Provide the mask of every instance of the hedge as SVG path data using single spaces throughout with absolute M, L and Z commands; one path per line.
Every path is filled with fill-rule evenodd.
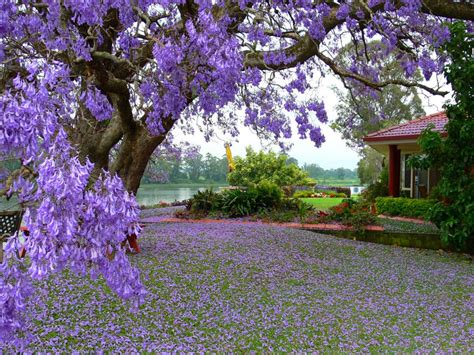
M 315 188 L 315 190 L 320 191 L 334 191 L 337 193 L 343 193 L 347 196 L 345 197 L 351 197 L 351 191 L 349 187 L 334 186 L 316 185 Z
M 436 202 L 436 200 L 422 199 L 399 198 L 389 197 L 377 197 L 375 201 L 376 207 L 378 213 L 393 216 L 411 217 L 416 218 L 422 217 L 423 218 L 427 218 L 430 209 Z

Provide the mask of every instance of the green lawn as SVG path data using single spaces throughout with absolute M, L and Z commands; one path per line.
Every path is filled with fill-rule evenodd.
M 343 198 L 302 198 L 301 200 L 312 205 L 318 209 L 322 210 L 326 210 L 333 206 L 340 204 L 342 202 Z

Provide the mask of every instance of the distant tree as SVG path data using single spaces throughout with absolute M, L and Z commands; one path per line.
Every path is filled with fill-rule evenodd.
M 357 172 L 361 184 L 372 184 L 378 181 L 383 168 L 384 156 L 373 149 L 367 146 L 362 149 L 361 153 L 362 157 L 358 163 Z
M 185 157 L 184 163 L 185 161 L 185 166 L 184 170 L 187 174 L 189 179 L 193 182 L 198 182 L 204 167 L 204 163 L 202 154 L 198 153 L 197 153 L 193 155 L 186 158 Z
M 336 178 L 339 180 L 343 180 L 345 177 L 345 172 L 344 168 L 337 168 L 336 171 Z
M 299 166 L 299 164 L 297 159 L 293 157 L 288 157 L 288 158 L 286 162 L 287 165 L 289 165 L 293 164 L 297 166 Z
M 169 182 L 172 183 L 179 183 L 184 182 L 188 180 L 188 178 L 187 174 L 183 171 L 184 165 L 182 160 L 174 160 L 171 165 L 171 169 L 169 173 Z
M 231 185 L 246 186 L 253 184 L 257 184 L 263 180 L 269 181 L 281 186 L 306 184 L 312 182 L 307 173 L 294 164 L 287 164 L 288 157 L 285 155 L 279 155 L 273 152 L 263 152 L 265 151 L 256 152 L 251 148 L 247 146 L 245 158 L 237 157 L 235 160 L 235 170 L 228 174 L 228 180 Z
M 311 178 L 313 178 L 317 180 L 326 178 L 326 172 L 323 168 L 316 164 L 304 164 L 303 166 L 303 170 L 307 172 Z
M 204 159 L 203 164 L 203 170 L 202 174 L 205 180 L 209 181 L 218 182 L 225 182 L 227 177 L 227 173 L 228 167 L 227 159 L 225 155 L 219 158 L 209 153 L 207 153 Z
M 302 169 L 307 172 L 310 177 L 320 182 L 326 180 L 346 180 L 357 179 L 357 171 L 342 167 L 334 169 L 329 169 L 327 170 L 323 168 L 316 164 L 304 164 Z
M 373 91 L 364 95 L 355 93 L 361 90 L 360 83 L 353 81 L 344 81 L 345 90 L 334 89 L 338 97 L 339 103 L 336 108 L 337 116 L 331 127 L 342 134 L 348 146 L 360 151 L 364 145 L 362 138 L 369 133 L 421 116 L 425 114 L 416 87 L 404 87 L 393 85 L 388 85 L 380 89 L 377 94 Z M 400 62 L 396 52 L 383 60 L 379 74 L 380 80 L 401 80 L 405 75 L 405 71 Z M 339 60 L 346 64 L 353 60 L 354 52 L 367 50 L 367 54 L 360 56 L 360 60 L 369 57 L 383 46 L 379 41 L 367 43 L 367 48 L 356 48 L 352 45 L 344 47 L 339 54 Z M 413 77 L 414 81 L 421 82 L 423 78 L 420 72 L 416 71 Z

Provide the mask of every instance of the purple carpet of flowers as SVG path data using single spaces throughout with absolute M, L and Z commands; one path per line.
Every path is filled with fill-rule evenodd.
M 66 272 L 38 285 L 37 293 L 29 305 L 31 340 L 28 350 L 51 351 L 177 351 L 181 350 L 204 351 L 294 350 L 353 351 L 446 351 L 469 352 L 474 350 L 473 325 L 474 264 L 466 257 L 421 250 L 400 248 L 340 239 L 304 231 L 264 226 L 197 224 L 169 224 L 159 223 L 146 226 L 141 239 L 142 254 L 129 256 L 133 265 L 140 269 L 142 280 L 149 292 L 144 303 L 135 314 L 112 291 L 107 291 L 102 281 L 92 282 L 87 278 L 79 278 Z M 159 214 L 169 213 L 168 209 L 161 209 Z M 146 211 L 145 217 L 157 211 Z

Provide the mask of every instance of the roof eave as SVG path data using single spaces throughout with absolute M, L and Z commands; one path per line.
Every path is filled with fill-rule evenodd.
M 396 136 L 378 137 L 373 137 L 367 136 L 363 138 L 364 143 L 365 142 L 389 142 L 393 141 L 410 140 L 416 140 L 418 139 L 420 135 L 418 134 L 414 134 L 416 135 L 400 135 Z M 447 136 L 447 132 L 438 132 L 440 133 L 442 137 L 446 137 Z

